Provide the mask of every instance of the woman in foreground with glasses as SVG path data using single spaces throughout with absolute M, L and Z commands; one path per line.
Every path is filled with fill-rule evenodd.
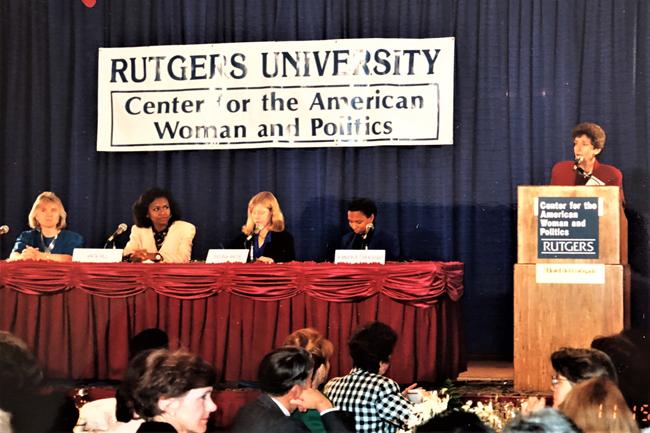
M 576 384 L 592 378 L 605 377 L 617 383 L 616 370 L 609 356 L 600 350 L 584 348 L 562 348 L 551 354 L 551 363 L 555 372 L 551 378 L 550 384 L 553 395 L 553 407 L 558 408 Z M 531 413 L 545 407 L 546 403 L 545 398 L 530 397 L 522 404 L 521 411 L 525 413 Z

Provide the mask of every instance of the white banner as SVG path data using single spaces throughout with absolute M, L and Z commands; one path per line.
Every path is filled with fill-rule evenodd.
M 97 151 L 137 151 L 279 147 L 369 146 L 388 145 L 436 145 L 453 143 L 453 94 L 454 38 L 431 39 L 359 39 L 106 48 L 99 49 Z

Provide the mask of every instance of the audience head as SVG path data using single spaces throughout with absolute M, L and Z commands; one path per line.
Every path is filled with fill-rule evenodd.
M 357 234 L 363 234 L 367 232 L 366 227 L 370 224 L 374 224 L 377 214 L 377 208 L 374 202 L 367 198 L 354 198 L 348 205 L 347 218 L 348 216 L 348 223 L 351 229 Z
M 301 347 L 309 352 L 314 362 L 312 378 L 312 387 L 317 388 L 326 381 L 330 367 L 330 359 L 334 352 L 334 348 L 333 344 L 316 330 L 312 328 L 304 328 L 294 332 L 287 337 L 284 342 L 284 346 L 292 346 Z
M 493 433 L 493 430 L 482 422 L 476 414 L 470 412 L 460 411 L 447 411 L 437 415 L 425 424 L 417 428 L 417 433 L 432 433 L 436 432 L 447 433 Z
M 41 384 L 43 379 L 43 373 L 35 357 L 28 348 L 24 341 L 10 333 L 5 331 L 0 331 L 0 408 L 4 408 L 6 403 L 14 397 L 18 393 L 35 391 Z
M 248 203 L 247 212 L 247 219 L 246 223 L 242 228 L 242 232 L 249 235 L 255 232 L 256 228 L 260 230 L 268 227 L 268 231 L 279 232 L 285 231 L 285 220 L 278 201 L 272 193 L 267 191 L 262 191 L 253 196 Z
M 158 328 L 149 328 L 141 331 L 132 338 L 130 342 L 130 358 L 145 350 L 158 349 L 169 349 L 169 339 L 167 334 L 162 330 Z
M 354 367 L 360 368 L 373 373 L 384 374 L 388 368 L 391 356 L 397 340 L 397 334 L 387 325 L 378 321 L 363 325 L 356 330 L 351 337 L 348 344 Z
M 586 136 L 590 140 L 593 147 L 597 154 L 601 153 L 604 148 L 605 143 L 606 139 L 606 135 L 603 129 L 598 125 L 594 123 L 587 122 L 583 122 L 575 126 L 572 132 L 572 137 L 574 140 L 582 136 Z
M 610 358 L 604 353 L 599 350 L 583 348 L 562 348 L 551 355 L 551 362 L 556 374 L 552 381 L 553 399 L 553 403 L 554 407 L 558 407 L 575 384 L 591 378 L 603 376 L 617 382 L 617 378 L 614 366 Z
M 38 195 L 33 205 L 28 217 L 28 225 L 33 229 L 41 228 L 41 225 L 44 224 L 43 218 L 45 218 L 47 213 L 58 213 L 58 221 L 56 224 L 56 229 L 64 229 L 67 225 L 67 214 L 60 198 L 54 193 L 49 191 L 45 191 Z
M 198 356 L 182 350 L 172 351 L 164 349 L 141 352 L 133 358 L 129 364 L 122 386 L 127 403 L 136 415 L 146 420 L 166 422 L 175 427 L 178 432 L 186 432 L 201 433 L 205 431 L 210 413 L 216 410 L 216 406 L 212 400 L 211 395 L 216 379 L 216 373 L 213 367 Z
M 550 408 L 546 408 L 524 415 L 519 415 L 512 419 L 505 427 L 503 433 L 526 433 L 530 432 L 545 433 L 581 433 L 581 430 L 567 417 L 558 410 Z
M 156 187 L 154 187 L 142 193 L 132 206 L 134 223 L 136 226 L 146 228 L 162 224 L 168 226 L 174 222 L 181 219 L 181 213 L 178 205 L 169 191 Z
M 126 373 L 130 378 L 123 380 L 123 384 L 131 384 L 136 382 L 138 378 L 142 376 L 144 371 L 146 357 L 151 350 L 158 349 L 169 349 L 169 342 L 167 334 L 163 331 L 157 328 L 149 328 L 140 332 L 133 337 L 130 342 L 129 359 L 133 360 L 137 355 L 139 360 L 132 363 Z M 127 422 L 134 418 L 133 408 L 129 404 L 127 395 L 128 394 L 123 385 L 116 390 L 116 417 L 118 421 Z M 146 352 L 144 356 L 139 355 Z
M 613 381 L 605 377 L 597 377 L 576 384 L 560 406 L 560 410 L 567 416 L 585 433 L 615 432 L 620 433 L 638 433 L 638 428 L 634 420 L 634 416 L 628 407 L 619 389 Z
M 259 366 L 258 373 L 258 379 L 260 388 L 263 392 L 276 397 L 283 396 L 296 390 L 302 390 L 303 387 L 311 387 L 311 377 L 314 363 L 309 353 L 304 348 L 284 346 L 274 350 L 264 356 Z
M 629 407 L 633 410 L 637 410 L 644 405 L 650 405 L 650 374 L 647 369 L 650 364 L 650 357 L 644 347 L 643 339 L 638 337 L 638 330 L 627 330 L 621 333 L 605 337 L 599 337 L 593 340 L 591 344 L 592 348 L 600 350 L 607 354 L 611 359 L 616 369 L 619 388 Z M 646 416 L 639 414 L 637 421 L 640 426 L 646 427 L 649 421 Z
M 39 417 L 33 413 L 34 407 L 38 405 L 36 401 L 37 391 L 43 380 L 43 374 L 34 355 L 29 350 L 25 342 L 8 332 L 0 331 L 0 410 L 6 417 L 10 418 L 11 428 L 14 432 L 29 432 L 37 426 L 41 427 Z

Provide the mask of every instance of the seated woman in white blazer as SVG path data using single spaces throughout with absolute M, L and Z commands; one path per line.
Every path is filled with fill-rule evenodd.
M 153 188 L 144 192 L 133 205 L 133 212 L 134 224 L 131 228 L 130 238 L 124 249 L 124 255 L 126 259 L 135 262 L 149 261 L 171 263 L 186 263 L 190 261 L 191 257 L 192 242 L 196 232 L 195 226 L 187 222 L 180 220 L 180 211 L 170 192 L 159 188 Z

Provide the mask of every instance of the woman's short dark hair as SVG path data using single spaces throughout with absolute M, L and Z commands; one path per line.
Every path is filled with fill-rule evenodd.
M 597 337 L 591 342 L 591 347 L 602 351 L 608 355 L 616 368 L 618 379 L 618 385 L 629 407 L 634 410 L 641 409 L 650 402 L 650 372 L 648 372 L 648 364 L 650 364 L 650 357 L 642 344 L 638 344 L 636 338 L 637 330 L 626 330 L 621 333 L 604 337 Z M 650 418 L 638 415 L 637 422 L 641 428 L 650 426 Z
M 162 348 L 167 349 L 169 348 L 169 338 L 166 332 L 158 328 L 147 328 L 136 334 L 130 341 L 129 346 L 130 358 L 145 350 L 160 349 Z
M 574 127 L 572 131 L 572 139 L 585 135 L 591 140 L 594 149 L 601 149 L 601 154 L 605 144 L 606 139 L 606 135 L 603 129 L 598 125 L 594 123 L 587 122 L 583 122 Z
M 216 371 L 212 366 L 197 355 L 182 350 L 172 351 L 165 349 L 157 349 L 136 355 L 129 364 L 122 387 L 127 404 L 138 415 L 147 421 L 162 413 L 158 405 L 159 398 L 172 398 L 179 397 L 193 389 L 214 386 L 216 382 Z
M 304 348 L 285 346 L 274 350 L 263 357 L 258 369 L 258 379 L 261 391 L 274 396 L 281 396 L 286 394 L 294 385 L 303 383 L 311 377 L 314 363 L 310 354 Z
M 0 407 L 5 407 L 4 404 L 9 400 L 16 398 L 16 393 L 29 392 L 33 392 L 41 385 L 43 377 L 43 373 L 36 358 L 29 349 L 24 341 L 9 332 L 4 331 L 0 331 Z
M 361 211 L 367 218 L 373 215 L 377 216 L 377 207 L 375 203 L 371 199 L 367 198 L 356 198 L 349 202 L 348 207 L 348 211 L 352 212 L 357 211 Z
M 158 187 L 154 187 L 141 194 L 132 207 L 134 224 L 139 227 L 151 227 L 152 223 L 148 216 L 148 208 L 151 203 L 158 198 L 164 197 L 168 200 L 170 208 L 170 214 L 169 225 L 176 221 L 181 219 L 181 212 L 178 205 L 169 191 Z
M 562 348 L 551 355 L 551 362 L 555 371 L 565 377 L 570 381 L 576 383 L 592 378 L 603 376 L 608 378 L 617 383 L 617 377 L 615 368 L 609 356 L 600 350 L 583 348 Z
M 19 432 L 50 431 L 54 414 L 51 406 L 47 403 L 48 397 L 41 396 L 39 392 L 42 384 L 43 374 L 36 358 L 30 350 L 25 342 L 18 337 L 6 331 L 0 331 L 0 411 L 10 414 L 10 431 Z
M 387 325 L 381 322 L 376 321 L 363 325 L 354 332 L 348 343 L 349 351 L 352 358 L 354 366 L 373 373 L 378 373 L 380 362 L 389 362 L 392 353 L 397 340 L 397 334 Z

